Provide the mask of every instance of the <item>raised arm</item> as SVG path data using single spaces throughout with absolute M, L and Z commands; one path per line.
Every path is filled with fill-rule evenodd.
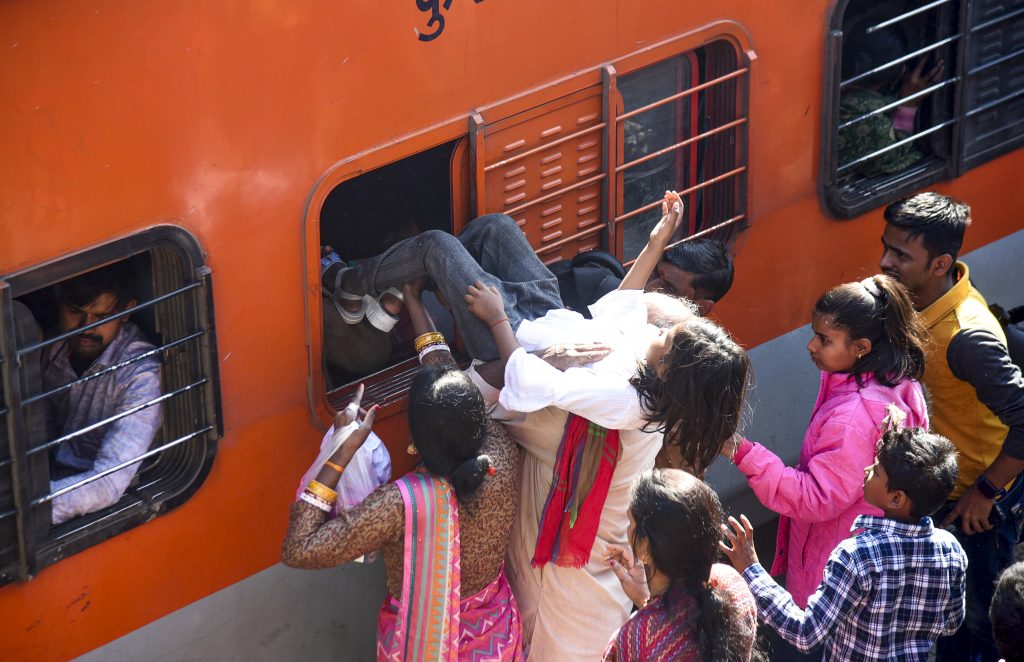
M 423 283 L 423 277 L 415 280 L 407 282 L 402 285 L 403 296 L 418 342 L 426 334 L 437 333 L 436 327 L 428 312 L 422 304 L 421 295 Z M 448 345 L 435 342 L 432 349 L 425 353 L 417 347 L 420 354 L 420 362 L 424 365 L 437 365 L 451 367 L 457 367 L 457 363 L 451 353 Z
M 662 217 L 650 233 L 649 240 L 618 287 L 619 290 L 636 289 L 643 289 L 647 283 L 679 225 L 683 215 L 683 204 L 678 194 L 673 191 L 666 191 L 662 206 Z

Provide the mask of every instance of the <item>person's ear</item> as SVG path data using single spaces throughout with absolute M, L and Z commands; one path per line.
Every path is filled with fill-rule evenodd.
M 864 356 L 870 354 L 872 347 L 872 343 L 870 339 L 866 338 L 861 338 L 853 341 L 853 348 L 859 359 Z
M 137 304 L 137 300 L 133 298 L 127 302 L 127 304 L 121 309 L 126 310 L 135 307 Z M 127 315 L 122 315 L 121 318 L 125 320 L 130 320 L 131 314 Z
M 697 307 L 701 317 L 707 317 L 712 311 L 715 305 L 715 301 L 708 299 L 699 299 L 694 302 Z
M 931 273 L 935 276 L 943 278 L 954 264 L 954 260 L 950 254 L 942 254 L 932 259 L 931 266 Z
M 887 494 L 890 510 L 897 511 L 903 508 L 909 501 L 909 499 L 903 490 L 895 490 Z

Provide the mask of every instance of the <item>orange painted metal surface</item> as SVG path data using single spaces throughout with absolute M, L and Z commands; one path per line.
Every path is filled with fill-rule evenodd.
M 445 30 L 431 42 L 416 38 L 433 30 L 414 2 L 256 0 L 246 3 L 37 0 L 0 4 L 0 117 L 6 153 L 0 164 L 0 274 L 27 268 L 159 223 L 177 222 L 200 240 L 214 273 L 225 431 L 212 472 L 197 494 L 177 510 L 49 567 L 29 582 L 0 587 L 0 659 L 60 659 L 90 650 L 275 563 L 297 480 L 312 459 L 329 414 L 321 372 L 317 213 L 331 187 L 344 179 L 468 133 L 470 113 L 500 104 L 508 116 L 581 89 L 581 83 L 600 85 L 600 65 L 641 50 L 643 59 L 680 53 L 720 35 L 757 54 L 750 73 L 749 212 L 752 226 L 739 238 L 736 285 L 717 316 L 749 347 L 806 323 L 811 303 L 827 286 L 871 272 L 878 258 L 879 214 L 841 223 L 823 216 L 816 194 L 826 2 L 805 3 L 797 17 L 787 3 L 563 0 L 555 11 L 547 0 L 456 2 L 445 12 Z M 1023 151 L 1017 150 L 936 188 L 971 201 L 976 215 L 966 249 L 977 248 L 1021 227 Z M 385 408 L 380 435 L 404 449 L 402 403 Z

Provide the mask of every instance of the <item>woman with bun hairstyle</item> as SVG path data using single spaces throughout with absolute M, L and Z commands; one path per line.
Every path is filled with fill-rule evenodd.
M 293 505 L 281 561 L 291 567 L 315 569 L 341 565 L 380 548 L 386 564 L 388 594 L 378 616 L 378 660 L 501 660 L 522 660 L 522 632 L 519 611 L 502 565 L 517 511 L 508 505 L 519 503 L 520 451 L 501 426 L 489 419 L 481 392 L 457 366 L 442 335 L 436 332 L 419 298 L 419 283 L 409 283 L 402 291 L 418 337 L 416 343 L 423 366 L 410 387 L 408 414 L 412 442 L 408 452 L 417 454 L 421 465 L 398 480 L 380 487 L 352 510 L 339 509 L 337 518 L 328 519 L 336 494 L 330 489 L 369 433 L 377 407 L 372 407 Z M 338 434 L 360 415 L 361 386 L 352 404 L 337 417 Z
M 826 292 L 815 304 L 811 324 L 813 336 L 807 346 L 811 361 L 821 370 L 820 388 L 796 467 L 787 467 L 770 449 L 744 438 L 731 457 L 760 501 L 780 516 L 776 556 L 771 575 L 786 574 L 786 588 L 801 609 L 821 581 L 828 556 L 840 541 L 848 537 L 854 520 L 860 514 L 882 514 L 863 500 L 864 467 L 871 465 L 886 417 L 895 409 L 907 427 L 928 427 L 926 406 L 919 380 L 923 376 L 926 332 L 913 309 L 910 298 L 899 282 L 887 276 L 879 275 L 840 285 Z

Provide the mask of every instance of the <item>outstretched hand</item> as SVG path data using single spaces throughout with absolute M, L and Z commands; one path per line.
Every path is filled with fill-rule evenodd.
M 540 351 L 537 355 L 550 365 L 560 370 L 564 371 L 572 367 L 577 367 L 592 364 L 604 358 L 610 354 L 612 349 L 609 345 L 599 342 L 589 342 L 587 343 L 557 344 Z
M 731 544 L 727 545 L 723 542 L 719 542 L 719 547 L 726 555 L 735 569 L 741 573 L 747 568 L 754 564 L 759 562 L 756 552 L 753 539 L 753 528 L 749 520 L 745 515 L 740 515 L 740 522 L 730 515 L 727 527 L 724 523 L 721 527 L 723 533 Z
M 476 316 L 488 325 L 492 325 L 507 318 L 504 309 L 504 303 L 500 294 L 497 289 L 478 280 L 475 284 L 469 286 L 464 298 L 468 309 Z
M 904 75 L 899 97 L 904 98 L 926 89 L 940 80 L 944 66 L 944 60 L 940 58 L 925 72 L 925 67 L 930 58 L 922 56 L 913 70 Z M 916 106 L 920 100 L 916 99 L 907 102 L 903 105 Z
M 379 405 L 375 405 L 368 410 L 364 410 L 360 405 L 364 390 L 364 385 L 360 384 L 352 400 L 347 407 L 338 413 L 334 420 L 335 435 L 342 434 L 341 430 L 354 421 L 358 421 L 359 425 L 344 441 L 336 454 L 340 464 L 345 467 L 356 452 L 366 441 L 372 428 L 376 415 L 379 410 Z
M 649 239 L 651 244 L 662 247 L 666 246 L 671 240 L 682 220 L 684 205 L 679 195 L 674 191 L 666 191 L 661 205 L 662 211 L 662 217 L 652 230 Z
M 631 601 L 639 608 L 645 606 L 650 598 L 650 592 L 646 577 L 645 566 L 642 561 L 635 560 L 631 550 L 625 547 L 601 541 L 603 549 L 598 550 L 605 559 L 622 586 L 624 592 Z

